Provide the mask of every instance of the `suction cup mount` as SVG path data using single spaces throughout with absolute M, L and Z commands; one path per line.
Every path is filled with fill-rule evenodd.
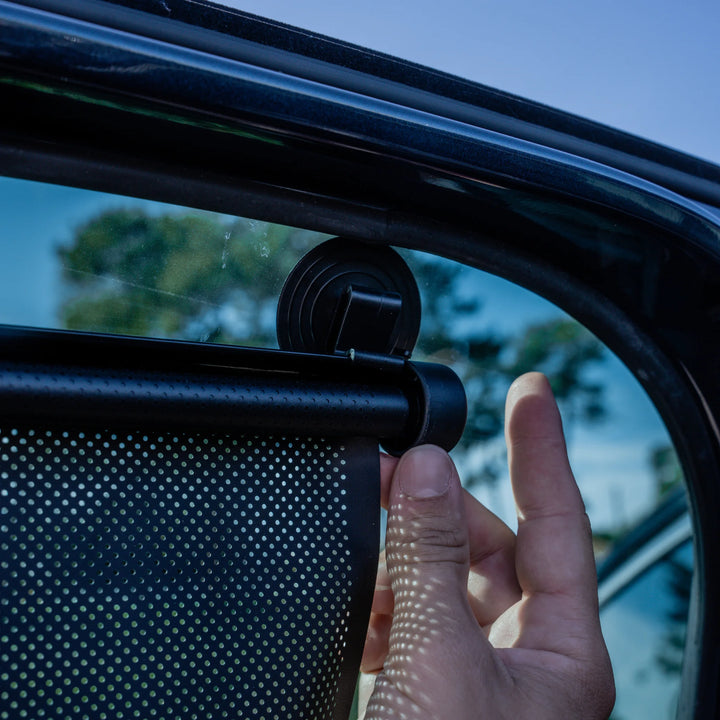
M 277 333 L 281 350 L 317 355 L 344 355 L 355 372 L 367 373 L 390 387 L 401 389 L 407 400 L 407 413 L 391 437 L 381 437 L 381 443 L 387 452 L 398 455 L 414 445 L 433 443 L 450 450 L 458 441 L 465 425 L 467 406 L 463 384 L 451 369 L 442 365 L 408 361 L 419 334 L 421 307 L 418 289 L 411 271 L 399 255 L 389 248 L 335 238 L 318 246 L 303 257 L 287 278 L 279 299 L 277 315 Z
M 388 247 L 371 245 L 335 237 L 323 243 L 306 254 L 288 276 L 280 295 L 277 314 L 277 332 L 280 349 L 298 352 L 329 354 L 365 353 L 406 359 L 410 357 L 419 333 L 421 310 L 420 296 L 412 273 L 400 256 Z

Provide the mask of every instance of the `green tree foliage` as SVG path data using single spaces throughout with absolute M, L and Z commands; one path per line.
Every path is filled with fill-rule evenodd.
M 650 464 L 655 480 L 657 494 L 658 498 L 662 498 L 670 491 L 681 484 L 683 481 L 683 475 L 680 463 L 674 448 L 670 445 L 661 445 L 652 449 L 650 453 Z
M 318 234 L 266 223 L 205 213 L 176 212 L 158 215 L 135 210 L 116 210 L 96 216 L 79 228 L 71 244 L 59 250 L 66 296 L 60 312 L 65 327 L 102 332 L 264 346 L 275 345 L 274 316 L 277 298 L 285 278 L 303 254 L 324 238 Z M 603 346 L 577 323 L 562 317 L 526 327 L 518 337 L 504 337 L 476 323 L 482 308 L 476 293 L 463 290 L 463 273 L 473 272 L 458 264 L 421 253 L 405 253 L 418 282 L 423 304 L 421 339 L 414 356 L 452 365 L 465 382 L 469 402 L 468 427 L 456 453 L 467 456 L 480 445 L 487 446 L 502 436 L 505 391 L 514 377 L 529 369 L 545 371 L 570 420 L 592 422 L 603 418 L 604 411 L 602 386 L 587 379 L 587 368 L 603 359 Z M 491 460 L 466 464 L 470 483 L 491 482 L 498 477 L 503 460 L 501 451 Z
M 310 246 L 310 235 L 286 227 L 242 219 L 229 219 L 209 214 L 171 214 L 155 216 L 136 210 L 118 210 L 103 213 L 79 228 L 71 246 L 59 250 L 67 296 L 61 312 L 65 327 L 113 333 L 265 345 L 274 339 L 274 310 L 276 298 L 285 278 L 297 260 Z
M 515 344 L 515 357 L 508 367 L 509 372 L 515 375 L 533 368 L 543 372 L 550 378 L 554 393 L 559 403 L 565 406 L 565 415 L 571 419 L 593 422 L 602 419 L 605 413 L 602 384 L 587 379 L 587 367 L 602 360 L 604 351 L 602 345 L 582 326 L 566 319 L 554 319 L 530 326 Z

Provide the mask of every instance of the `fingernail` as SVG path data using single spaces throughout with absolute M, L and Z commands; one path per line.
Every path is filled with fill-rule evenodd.
M 449 488 L 452 471 L 452 465 L 449 457 L 442 449 L 432 446 L 425 446 L 410 450 L 403 456 L 396 472 L 399 472 L 399 481 L 402 493 L 411 498 L 420 499 L 438 497 L 444 494 Z

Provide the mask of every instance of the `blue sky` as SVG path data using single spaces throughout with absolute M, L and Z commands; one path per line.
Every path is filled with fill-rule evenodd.
M 603 2 L 559 0 L 547 4 L 533 0 L 407 0 L 350 2 L 346 0 L 331 3 L 308 0 L 221 0 L 224 4 L 407 59 L 602 122 L 720 164 L 720 84 L 717 79 L 720 68 L 720 2 L 716 0 L 607 0 Z

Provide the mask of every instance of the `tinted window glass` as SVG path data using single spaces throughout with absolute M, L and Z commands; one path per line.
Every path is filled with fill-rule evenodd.
M 132 198 L 9 178 L 0 178 L 0 323 L 274 347 L 277 296 L 289 271 L 304 253 L 328 236 L 308 230 Z M 471 408 L 467 430 L 455 456 L 464 477 L 477 494 L 511 523 L 514 507 L 504 475 L 503 411 L 505 391 L 515 375 L 536 368 L 548 373 L 561 404 L 574 466 L 598 535 L 599 549 L 650 509 L 665 489 L 681 479 L 664 427 L 642 390 L 621 364 L 592 335 L 556 307 L 533 294 L 487 273 L 430 254 L 402 250 L 419 283 L 423 305 L 421 334 L 415 356 L 452 365 L 465 382 Z
M 687 540 L 679 547 L 651 566 L 608 602 L 601 612 L 603 631 L 612 658 L 616 681 L 617 699 L 612 720 L 631 720 L 637 718 L 654 718 L 658 720 L 669 720 L 675 716 L 680 685 L 684 644 L 686 635 L 693 567 L 692 541 Z
M 0 204 L 3 218 L 0 248 L 0 323 L 202 341 L 270 345 L 274 342 L 274 313 L 277 296 L 287 274 L 305 251 L 325 237 L 319 234 L 278 225 L 126 197 L 5 178 L 0 180 Z
M 0 323 L 247 345 L 275 347 L 275 307 L 284 279 L 301 256 L 328 236 L 314 231 L 143 200 L 8 178 L 0 178 Z M 649 512 L 682 476 L 666 430 L 643 390 L 616 357 L 583 327 L 544 299 L 487 273 L 426 253 L 402 250 L 419 284 L 423 306 L 421 333 L 414 357 L 452 365 L 464 381 L 470 409 L 466 433 L 453 455 L 468 489 L 513 527 L 514 505 L 507 476 L 502 428 L 505 394 L 512 379 L 525 370 L 539 369 L 549 376 L 561 406 L 572 463 L 594 527 L 597 553 Z M 659 683 L 658 666 L 650 649 L 633 668 L 617 665 L 620 684 L 646 676 L 648 688 Z M 669 609 L 655 604 L 654 629 L 661 637 L 677 631 Z M 617 717 L 652 717 L 630 713 L 619 706 Z M 613 645 L 613 651 L 624 657 L 624 647 Z

